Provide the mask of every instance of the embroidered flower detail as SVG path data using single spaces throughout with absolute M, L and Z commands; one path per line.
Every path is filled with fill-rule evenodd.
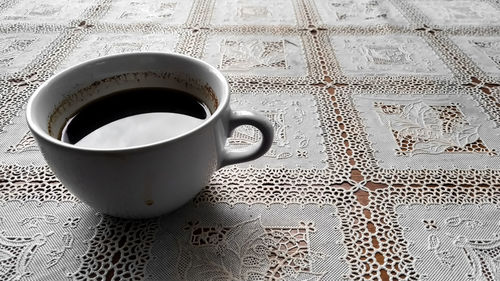
M 297 157 L 302 158 L 308 158 L 308 152 L 304 150 L 298 150 L 297 153 Z
M 63 228 L 73 228 L 73 229 L 77 228 L 78 225 L 81 220 L 81 218 L 79 217 L 68 217 L 67 221 L 63 224 Z
M 301 226 L 306 228 L 309 232 L 313 233 L 316 232 L 316 228 L 314 222 L 305 222 L 301 221 L 300 224 Z
M 436 224 L 436 222 L 432 219 L 428 220 L 424 220 L 421 222 L 423 222 L 426 229 L 426 230 L 430 231 L 434 230 L 438 230 L 439 228 Z

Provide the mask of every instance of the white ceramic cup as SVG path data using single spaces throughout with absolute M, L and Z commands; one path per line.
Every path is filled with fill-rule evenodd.
M 58 73 L 41 85 L 29 99 L 27 107 L 27 121 L 45 159 L 55 174 L 68 190 L 81 200 L 102 213 L 129 218 L 146 218 L 165 214 L 189 201 L 207 184 L 214 171 L 226 165 L 252 160 L 261 156 L 270 148 L 274 134 L 272 126 L 266 118 L 249 111 L 234 111 L 230 108 L 228 83 L 219 71 L 201 60 L 178 54 L 144 52 L 108 56 L 84 62 Z M 199 126 L 174 138 L 145 145 L 126 148 L 106 149 L 82 148 L 59 140 L 58 135 L 65 123 L 79 108 L 98 98 L 119 90 L 138 87 L 167 87 L 191 93 L 203 101 L 212 110 L 212 115 Z M 240 125 L 252 125 L 262 132 L 262 141 L 243 150 L 233 150 L 226 147 L 226 142 L 232 131 Z

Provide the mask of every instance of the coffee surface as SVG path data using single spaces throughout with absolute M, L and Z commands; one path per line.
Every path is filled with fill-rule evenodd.
M 148 87 L 150 88 L 136 88 L 119 91 L 96 100 L 84 106 L 71 118 L 67 122 L 62 131 L 60 139 L 65 142 L 83 147 L 104 149 L 123 148 L 143 145 L 173 138 L 189 131 L 202 124 L 211 114 L 207 106 L 191 94 L 182 91 L 166 88 Z

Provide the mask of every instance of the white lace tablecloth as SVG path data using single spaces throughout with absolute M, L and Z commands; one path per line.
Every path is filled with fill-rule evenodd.
M 367 280 L 500 280 L 500 2 L 496 0 L 175 0 L 158 1 L 142 0 L 1 0 L 0 11 L 0 280 Z M 220 69 L 229 80 L 232 93 L 232 107 L 259 111 L 270 119 L 276 130 L 273 147 L 264 157 L 252 162 L 229 167 L 219 170 L 193 201 L 169 215 L 139 222 L 100 215 L 70 194 L 47 167 L 25 123 L 24 107 L 29 96 L 46 78 L 71 65 L 97 56 L 132 51 L 177 52 L 200 58 Z M 260 140 L 257 130 L 246 126 L 238 128 L 229 141 L 233 146 L 245 146 Z

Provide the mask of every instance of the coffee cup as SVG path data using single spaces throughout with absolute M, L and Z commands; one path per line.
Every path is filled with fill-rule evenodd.
M 47 163 L 64 186 L 79 199 L 102 213 L 125 218 L 145 218 L 158 216 L 176 209 L 191 199 L 207 184 L 215 171 L 224 166 L 252 160 L 262 156 L 271 146 L 274 134 L 272 126 L 265 117 L 250 111 L 235 111 L 230 108 L 229 86 L 223 75 L 214 67 L 200 60 L 179 54 L 152 52 L 143 52 L 106 56 L 81 63 L 56 74 L 41 85 L 29 99 L 27 107 L 27 122 Z M 89 115 L 93 118 L 88 124 L 100 123 L 100 112 L 115 112 L 126 104 L 120 93 L 133 89 L 169 89 L 156 95 L 169 95 L 170 91 L 189 95 L 206 106 L 208 115 L 202 120 L 181 132 L 147 142 L 113 146 L 113 141 L 126 133 L 99 139 L 96 143 L 112 141 L 105 146 L 81 145 L 63 140 L 62 136 L 70 121 L 77 118 L 84 109 L 111 97 L 115 99 Z M 234 150 L 225 144 L 235 128 L 242 125 L 255 126 L 261 133 L 261 141 L 244 149 Z M 160 132 L 169 130 L 170 124 L 146 121 L 146 124 L 157 124 L 152 129 Z M 129 127 L 128 134 L 132 136 L 138 135 L 142 125 Z M 139 104 L 145 100 L 139 93 L 129 105 Z M 154 100 L 151 104 L 164 103 Z M 168 97 L 165 103 L 170 102 Z

